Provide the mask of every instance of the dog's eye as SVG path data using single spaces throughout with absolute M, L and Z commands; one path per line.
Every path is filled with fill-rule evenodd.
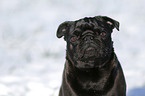
M 105 37 L 107 35 L 105 34 L 107 33 L 104 32 L 100 33 L 101 38 L 102 37 Z
M 71 41 L 73 41 L 73 42 L 78 40 L 77 36 L 73 36 L 72 38 L 71 36 Z

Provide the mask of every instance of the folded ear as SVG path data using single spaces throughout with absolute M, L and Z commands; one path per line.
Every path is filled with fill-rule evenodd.
M 110 18 L 106 16 L 102 16 L 102 17 L 111 28 L 113 29 L 116 28 L 119 32 L 119 22 Z
M 68 31 L 69 27 L 70 27 L 71 21 L 65 21 L 67 22 L 62 22 L 64 23 L 60 24 L 57 30 L 57 37 L 60 38 L 65 35 L 66 31 Z

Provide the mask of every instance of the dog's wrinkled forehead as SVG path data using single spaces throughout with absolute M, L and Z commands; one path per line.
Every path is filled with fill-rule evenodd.
M 87 25 L 94 26 L 95 24 L 94 23 L 98 24 L 93 20 L 91 19 L 82 19 L 78 21 L 77 20 L 76 27 L 83 27 L 81 26 L 85 27 L 85 25 Z
M 76 22 L 76 28 L 86 29 L 84 28 L 88 29 L 87 28 L 89 29 L 90 28 L 95 28 L 100 26 L 101 28 L 101 26 L 104 27 L 98 23 L 102 21 L 100 21 L 94 18 L 83 18 L 85 19 L 81 19 L 77 21 Z
M 108 17 L 104 16 L 97 16 L 93 17 L 88 17 L 75 21 L 69 21 L 63 22 L 63 23 L 59 25 L 59 27 L 57 31 L 57 37 L 60 38 L 63 36 L 65 37 L 67 34 L 72 32 L 78 28 L 79 29 L 82 31 L 87 30 L 89 30 L 102 29 L 102 28 L 106 30 L 110 30 L 112 33 L 112 31 L 115 27 L 119 32 L 119 22 L 112 19 Z
M 74 26 L 71 27 L 73 27 L 71 31 L 74 32 L 76 32 L 73 30 L 81 30 L 81 32 L 83 32 L 89 30 L 93 31 L 98 30 L 105 30 L 106 26 L 107 26 L 105 22 L 103 20 L 99 19 L 99 20 L 95 18 L 83 18 L 85 19 L 81 19 L 77 21 L 76 20 Z

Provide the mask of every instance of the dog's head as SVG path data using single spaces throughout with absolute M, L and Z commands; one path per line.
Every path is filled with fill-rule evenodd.
M 57 31 L 57 37 L 60 38 L 64 36 L 64 39 L 67 43 L 67 57 L 68 55 L 72 62 L 73 61 L 75 66 L 79 68 L 93 68 L 99 66 L 103 63 L 99 63 L 104 61 L 105 63 L 106 58 L 110 57 L 113 51 L 113 46 L 111 38 L 111 34 L 114 28 L 116 28 L 119 32 L 119 22 L 116 21 L 108 17 L 104 16 L 95 16 L 97 17 L 92 17 L 86 18 L 88 17 L 75 21 L 69 21 L 62 23 L 59 27 Z

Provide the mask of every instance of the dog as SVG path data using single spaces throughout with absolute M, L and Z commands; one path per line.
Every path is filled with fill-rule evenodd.
M 105 16 L 96 16 L 94 17 L 87 17 L 74 21 L 67 21 L 59 25 L 58 29 L 57 30 L 57 37 L 59 38 L 64 37 L 64 39 L 67 43 L 66 56 L 66 60 L 63 75 L 63 79 L 59 94 L 59 96 L 126 96 L 126 84 L 122 69 L 120 64 L 114 51 L 112 38 L 111 37 L 111 32 L 112 34 L 114 28 L 116 28 L 119 32 L 119 22 L 109 17 Z

